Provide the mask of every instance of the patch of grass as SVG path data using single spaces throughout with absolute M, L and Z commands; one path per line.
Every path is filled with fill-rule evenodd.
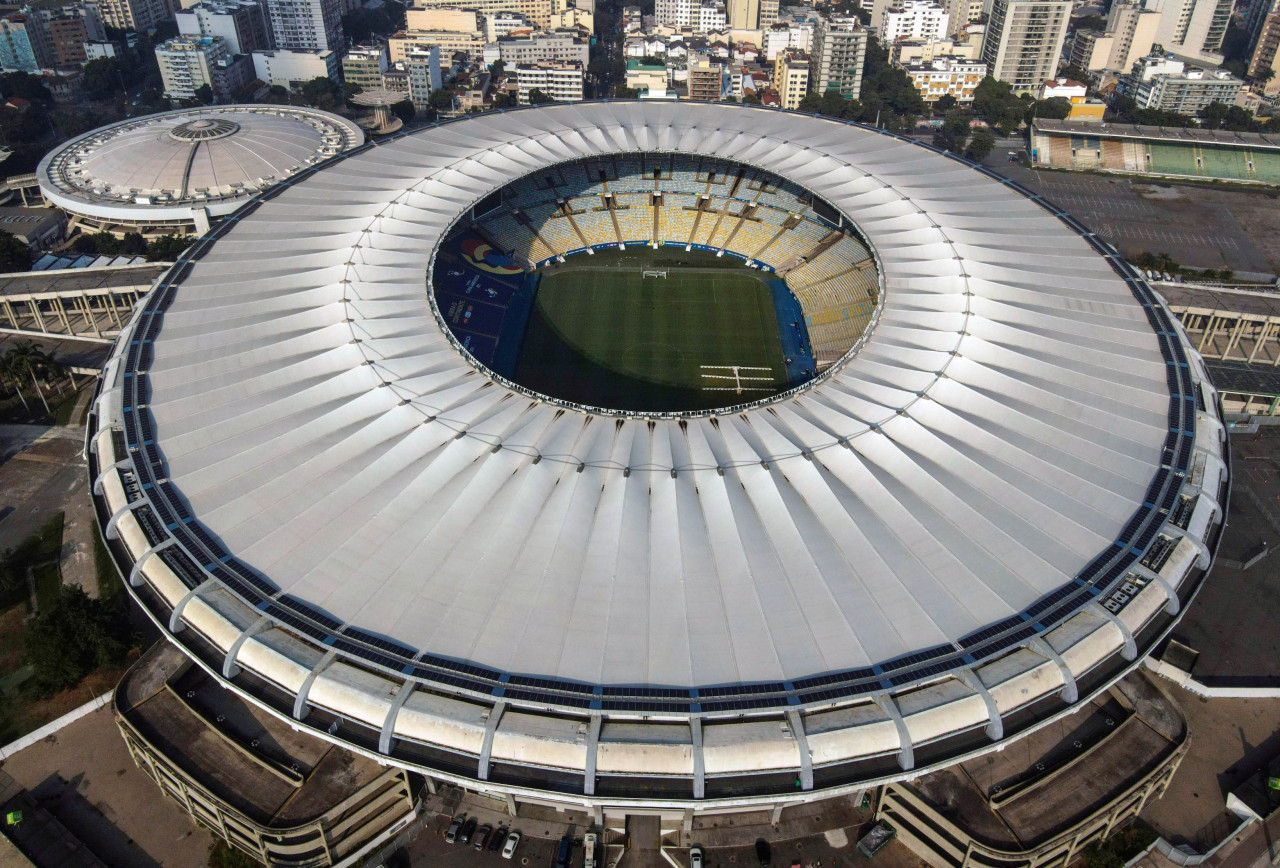
M 684 253 L 679 264 L 671 264 L 668 278 L 644 278 L 644 268 L 666 267 L 673 257 L 667 250 L 647 262 L 632 249 L 614 256 L 604 253 L 547 271 L 540 282 L 514 379 L 532 389 L 583 404 L 635 410 L 699 410 L 762 398 L 786 388 L 787 373 L 770 287 L 752 270 L 706 253 Z M 740 395 L 730 365 L 764 369 L 741 372 L 743 391 Z
M 38 569 L 36 579 L 40 578 L 38 567 L 50 561 L 57 561 L 61 553 L 63 538 L 64 513 L 59 511 L 34 533 L 13 549 L 3 553 L 3 562 L 0 566 L 0 607 L 24 601 L 30 602 L 30 590 L 27 579 L 28 570 Z
M 46 563 L 34 568 L 33 572 L 36 607 L 38 611 L 46 611 L 55 607 L 58 603 L 62 581 L 60 571 L 57 563 Z
M 223 841 L 217 841 L 210 850 L 208 862 L 209 868 L 259 868 L 261 863 Z
M 23 623 L 27 613 L 25 606 L 19 604 L 0 611 L 0 678 L 7 676 L 21 668 L 24 662 Z
M 55 390 L 47 393 L 45 398 L 49 401 L 51 413 L 46 413 L 38 396 L 29 390 L 25 392 L 27 404 L 26 408 L 17 396 L 12 394 L 0 399 L 0 423 L 15 424 L 36 424 L 65 425 L 70 424 L 78 392 L 65 392 L 60 397 Z
M 124 585 L 115 565 L 101 537 L 100 529 L 95 520 L 95 531 L 92 535 L 95 569 L 99 592 L 99 598 L 105 602 L 113 605 L 124 603 Z

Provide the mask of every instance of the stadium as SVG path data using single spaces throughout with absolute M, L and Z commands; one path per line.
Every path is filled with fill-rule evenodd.
M 139 305 L 105 369 L 87 435 L 94 501 L 109 548 L 138 603 L 188 658 L 240 697 L 305 731 L 386 764 L 509 800 L 607 811 L 719 811 L 852 793 L 981 755 L 1068 714 L 1134 668 L 1167 634 L 1210 570 L 1230 486 L 1219 398 L 1177 321 L 1135 271 L 1070 216 L 997 175 L 889 132 L 764 108 L 647 101 L 570 104 L 487 113 L 365 145 L 260 193 L 197 242 Z
M 48 153 L 38 164 L 35 176 L 45 200 L 67 212 L 73 226 L 92 232 L 159 234 L 203 234 L 215 222 L 276 183 L 363 143 L 364 133 L 357 125 L 337 115 L 312 109 L 285 106 L 235 105 L 172 111 L 128 119 L 84 133 Z

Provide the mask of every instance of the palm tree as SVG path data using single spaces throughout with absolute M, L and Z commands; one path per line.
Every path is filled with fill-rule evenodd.
M 7 385 L 12 377 L 15 392 L 19 398 L 26 412 L 30 413 L 30 407 L 22 391 L 22 386 L 21 379 L 15 375 L 9 356 L 0 357 L 0 380 Z
M 6 370 L 12 375 L 20 378 L 24 375 L 30 378 L 35 387 L 47 414 L 52 415 L 40 380 L 41 376 L 48 377 L 56 373 L 62 366 L 49 354 L 30 342 L 18 342 L 4 357 Z

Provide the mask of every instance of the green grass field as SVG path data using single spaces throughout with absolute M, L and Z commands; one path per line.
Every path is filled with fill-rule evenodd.
M 525 386 L 565 400 L 616 409 L 662 411 L 708 409 L 766 397 L 785 387 L 785 366 L 770 289 L 752 269 L 700 252 L 641 251 L 634 249 L 575 257 L 543 274 L 517 366 L 516 380 Z M 668 278 L 643 278 L 644 268 L 668 268 Z M 739 371 L 743 392 L 739 395 L 731 366 L 766 369 Z

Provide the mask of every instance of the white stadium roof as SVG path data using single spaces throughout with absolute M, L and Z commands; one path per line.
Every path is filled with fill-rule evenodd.
M 50 152 L 40 163 L 36 175 L 46 198 L 68 211 L 110 219 L 155 221 L 188 217 L 193 208 L 206 208 L 215 216 L 232 212 L 252 196 L 305 169 L 364 142 L 360 127 L 337 115 L 306 108 L 258 105 L 186 109 L 129 119 L 91 131 Z
M 413 655 L 479 679 L 554 690 L 559 680 L 587 685 L 564 708 L 598 708 L 610 685 L 666 686 L 706 713 L 729 685 L 754 684 L 780 708 L 830 698 L 804 690 L 845 679 L 864 695 L 939 678 L 1031 642 L 1051 674 L 1030 696 L 1075 693 L 1073 681 L 1113 653 L 1129 662 L 1162 608 L 1176 614 L 1178 585 L 1209 562 L 1205 541 L 1221 515 L 1214 498 L 1225 475 L 1212 388 L 1157 299 L 1054 213 L 966 164 L 893 136 L 837 122 L 762 109 L 653 101 L 574 105 L 482 115 L 369 147 L 301 179 L 232 220 L 156 291 L 119 343 L 97 408 L 102 431 L 119 426 L 149 467 L 107 483 L 104 508 L 127 532 L 138 504 L 149 505 L 193 561 L 257 610 L 251 617 L 214 604 L 231 633 L 197 627 L 228 655 L 225 676 L 263 628 L 312 642 L 337 631 L 358 641 L 328 641 L 394 674 Z M 632 151 L 675 151 L 729 158 L 769 170 L 819 194 L 852 219 L 877 252 L 885 288 L 879 320 L 855 354 L 796 394 L 736 412 L 680 418 L 595 415 L 510 390 L 476 369 L 453 345 L 429 306 L 426 282 L 436 244 L 464 210 L 491 192 L 548 163 Z M 1193 490 L 1207 495 L 1198 531 L 1169 530 L 1170 504 Z M 1177 575 L 1137 565 L 1160 532 L 1177 542 Z M 1005 702 L 986 674 L 977 716 L 994 721 Z M 149 583 L 145 551 L 158 545 L 147 527 L 126 547 Z M 191 591 L 154 587 L 192 626 Z M 902 705 L 898 740 L 931 738 Z M 100 436 L 93 441 L 105 471 L 123 455 Z M 448 680 L 473 698 L 486 684 Z

